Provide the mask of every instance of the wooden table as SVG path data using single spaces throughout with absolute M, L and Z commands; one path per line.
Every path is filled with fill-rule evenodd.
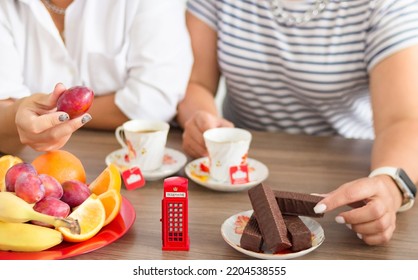
M 123 259 L 128 260 L 143 259 L 156 260 L 179 259 L 212 260 L 225 259 L 234 260 L 251 258 L 235 250 L 224 241 L 220 232 L 221 225 L 229 216 L 252 208 L 246 191 L 230 193 L 213 191 L 189 181 L 189 221 L 190 251 L 162 251 L 161 232 L 161 202 L 163 190 L 163 179 L 149 182 L 142 188 L 130 191 L 123 187 L 122 194 L 134 205 L 136 212 L 136 219 L 131 229 L 122 237 L 109 245 L 95 251 L 77 256 L 71 259 Z M 349 140 L 338 137 L 314 137 L 302 135 L 290 135 L 278 133 L 253 132 L 253 139 L 250 149 L 249 157 L 262 162 L 269 168 L 269 177 L 264 181 L 275 189 L 311 193 L 324 193 L 329 192 L 343 183 L 363 176 L 367 176 L 369 172 L 371 142 L 362 140 Z M 317 219 L 325 231 L 325 241 L 318 249 L 298 259 L 319 259 L 323 260 L 342 259 L 418 259 L 418 206 L 398 216 L 397 229 L 390 243 L 383 246 L 367 246 L 355 234 L 344 225 L 338 224 L 333 219 L 342 209 L 326 214 L 324 218 Z M 120 148 L 112 132 L 81 130 L 75 134 L 63 149 L 70 151 L 80 158 L 86 170 L 89 183 L 106 167 L 105 158 L 110 152 Z M 169 133 L 168 147 L 181 151 L 181 132 L 173 129 Z M 39 153 L 27 148 L 17 155 L 29 162 Z M 177 175 L 186 176 L 183 168 Z

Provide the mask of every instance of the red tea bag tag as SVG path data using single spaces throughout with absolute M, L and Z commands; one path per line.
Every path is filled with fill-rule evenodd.
M 230 176 L 230 180 L 232 184 L 244 184 L 249 182 L 249 178 L 248 165 L 241 165 L 237 166 L 231 166 L 229 170 Z
M 145 184 L 145 179 L 142 175 L 141 171 L 139 167 L 133 167 L 122 172 L 122 176 L 126 189 L 131 190 L 133 190 L 144 186 Z

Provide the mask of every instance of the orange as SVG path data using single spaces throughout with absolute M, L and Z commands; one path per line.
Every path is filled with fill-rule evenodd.
M 116 217 L 120 210 L 122 201 L 122 197 L 120 193 L 121 186 L 122 182 L 119 170 L 113 163 L 108 166 L 102 172 L 89 186 L 90 192 L 98 195 L 104 206 L 106 213 L 106 219 L 104 225 L 108 224 Z
M 81 242 L 89 239 L 96 235 L 100 231 L 104 224 L 106 216 L 106 212 L 102 203 L 96 194 L 91 194 L 88 198 L 73 211 L 68 217 L 78 220 L 81 230 L 80 234 L 76 234 L 72 233 L 68 228 L 60 227 L 58 229 L 63 235 L 63 240 L 70 242 Z
M 86 182 L 86 173 L 83 165 L 79 159 L 73 154 L 67 151 L 61 150 L 57 150 L 46 152 L 40 155 L 33 160 L 32 164 L 35 168 L 39 174 L 46 174 L 51 176 L 57 179 L 61 183 L 70 180 L 78 180 L 84 183 Z
M 5 183 L 5 176 L 9 168 L 18 163 L 20 163 L 23 161 L 18 157 L 10 155 L 5 155 L 1 157 L 0 158 L 0 191 L 4 191 L 6 190 Z
M 122 197 L 120 193 L 113 189 L 111 189 L 103 193 L 98 196 L 102 203 L 105 209 L 106 217 L 104 224 L 105 225 L 109 224 L 111 222 L 115 219 L 119 212 L 121 207 L 122 201 Z
M 114 189 L 118 192 L 120 192 L 122 182 L 119 170 L 114 164 L 111 164 L 105 168 L 99 175 L 89 186 L 90 191 L 94 194 L 99 195 L 109 190 L 110 189 Z

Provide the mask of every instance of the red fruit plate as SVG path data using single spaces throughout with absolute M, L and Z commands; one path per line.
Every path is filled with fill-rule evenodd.
M 113 221 L 102 229 L 93 237 L 83 242 L 77 243 L 62 242 L 62 243 L 47 250 L 36 252 L 20 252 L 0 251 L 0 260 L 46 260 L 63 259 L 87 253 L 101 248 L 112 243 L 123 236 L 130 228 L 133 224 L 136 218 L 136 213 L 134 207 L 127 199 L 123 197 L 120 212 Z

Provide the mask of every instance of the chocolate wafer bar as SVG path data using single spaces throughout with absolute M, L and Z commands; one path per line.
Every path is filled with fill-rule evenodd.
M 273 253 L 275 253 L 291 247 L 292 245 L 287 236 L 287 229 L 273 191 L 270 187 L 266 186 L 262 184 L 262 183 L 248 190 L 249 197 L 265 244 L 266 248 Z
M 289 239 L 291 240 L 292 246 L 290 249 L 295 252 L 307 249 L 312 247 L 312 241 L 311 232 L 301 219 L 297 216 L 283 215 L 283 218 L 285 222 L 288 232 Z
M 294 215 L 298 216 L 299 215 L 303 216 L 316 217 L 324 217 L 324 213 L 320 214 L 315 213 L 313 209 L 317 203 L 323 199 L 323 197 L 302 193 L 283 191 L 273 190 L 276 200 L 283 215 Z
M 244 249 L 256 252 L 261 252 L 261 248 L 263 243 L 263 238 L 256 219 L 254 214 L 252 214 L 243 231 L 240 241 L 240 246 Z

